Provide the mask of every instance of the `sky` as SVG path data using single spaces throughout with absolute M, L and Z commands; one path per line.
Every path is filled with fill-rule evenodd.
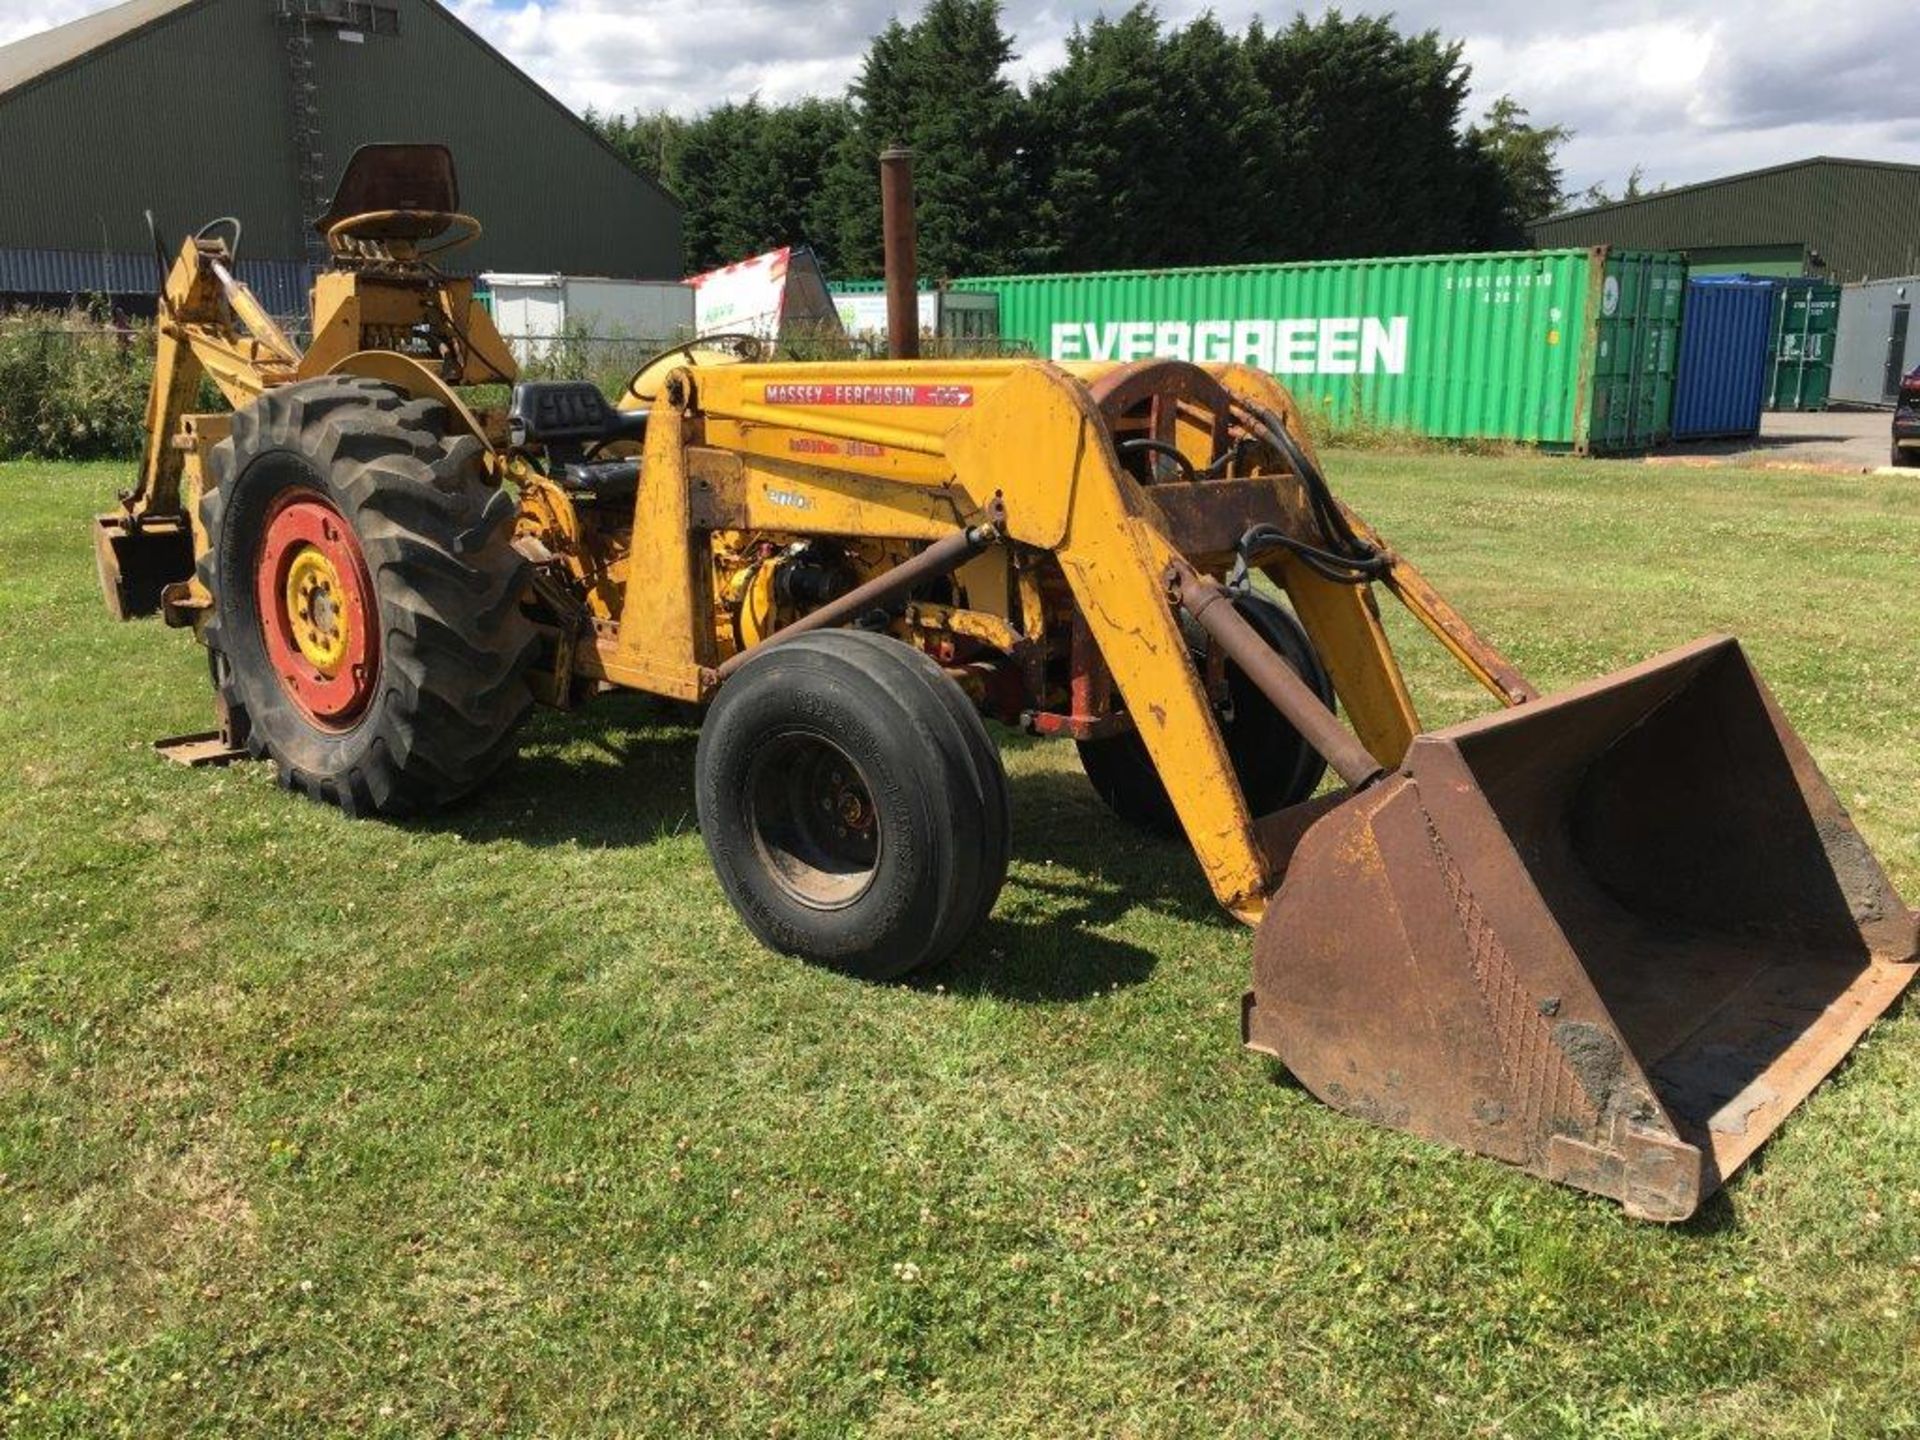
M 1399 0 L 1391 5 L 1349 0 L 1347 12 L 1391 9 L 1404 30 L 1435 28 L 1465 43 L 1477 111 L 1502 93 L 1512 94 L 1539 123 L 1564 123 L 1576 132 L 1561 154 L 1570 192 L 1599 181 L 1615 191 L 1637 165 L 1649 184 L 1681 184 L 1818 154 L 1920 163 L 1920 81 L 1915 78 L 1912 0 L 1607 0 Z M 452 9 L 570 106 L 620 112 L 664 108 L 684 114 L 755 94 L 768 103 L 843 92 L 872 36 L 894 14 L 911 19 L 913 0 L 449 0 Z M 1019 53 L 1010 77 L 1022 83 L 1059 62 L 1074 24 L 1125 8 L 1126 0 L 1061 0 L 1025 7 L 1008 1 L 1003 14 Z M 0 43 L 106 7 L 102 0 L 0 0 Z M 1171 24 L 1209 10 L 1232 29 L 1259 15 L 1271 26 L 1290 20 L 1296 6 L 1162 0 L 1158 12 Z M 1312 17 L 1328 7 L 1312 2 L 1301 7 Z

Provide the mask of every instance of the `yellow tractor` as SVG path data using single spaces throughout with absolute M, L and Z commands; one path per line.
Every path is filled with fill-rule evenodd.
M 358 815 L 415 813 L 472 792 L 510 756 L 523 717 L 625 687 L 704 706 L 694 777 L 700 826 L 721 884 L 747 927 L 769 947 L 877 980 L 947 957 L 992 908 L 1008 865 L 1010 794 L 985 718 L 1075 742 L 1094 789 L 1127 821 L 1185 836 L 1222 907 L 1257 931 L 1243 1033 L 1332 1106 L 1611 1197 L 1641 1218 L 1686 1218 L 1831 1070 L 1914 976 L 1917 924 L 1734 641 L 1716 637 L 1544 699 L 1329 489 L 1285 389 L 1242 365 L 975 362 L 764 363 L 749 339 L 701 341 L 658 358 L 611 401 L 589 383 L 513 383 L 505 409 L 470 409 L 460 387 L 515 379 L 513 360 L 466 281 L 441 273 L 432 254 L 476 233 L 439 146 L 376 146 L 357 155 L 323 224 L 335 262 L 314 286 L 311 344 L 295 348 L 235 278 L 227 239 L 206 231 L 183 247 L 165 283 L 148 447 L 138 486 L 96 528 L 108 604 L 195 630 L 209 657 L 221 729 L 190 743 L 185 759 L 270 759 L 283 784 Z M 1380 591 L 1403 603 L 1498 704 L 1482 719 L 1424 732 L 1376 608 Z M 231 414 L 187 414 L 204 375 L 232 402 Z

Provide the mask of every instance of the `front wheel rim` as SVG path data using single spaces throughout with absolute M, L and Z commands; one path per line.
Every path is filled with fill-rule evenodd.
M 746 780 L 746 816 L 756 852 L 766 873 L 787 897 L 812 910 L 841 910 L 855 903 L 874 885 L 884 844 L 872 789 L 862 768 L 834 741 L 814 731 L 788 731 L 758 747 Z

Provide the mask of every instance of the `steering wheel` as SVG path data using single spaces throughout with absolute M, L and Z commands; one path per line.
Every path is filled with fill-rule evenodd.
M 744 363 L 758 363 L 766 358 L 769 347 L 766 341 L 755 335 L 743 332 L 718 332 L 696 337 L 665 349 L 647 359 L 629 379 L 622 394 L 645 401 L 651 398 L 643 388 L 643 381 L 661 376 L 668 367 L 665 363 L 675 356 L 683 356 L 687 365 L 699 364 L 696 351 L 709 350 L 734 356 Z
M 326 238 L 331 248 L 343 249 L 351 242 L 405 242 L 415 259 L 445 253 L 470 245 L 481 236 L 483 227 L 478 219 L 466 213 L 401 209 L 366 211 L 339 219 L 327 228 Z

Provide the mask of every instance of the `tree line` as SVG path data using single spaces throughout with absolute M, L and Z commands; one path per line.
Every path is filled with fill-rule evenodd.
M 1523 108 L 1504 96 L 1475 121 L 1467 113 L 1470 74 L 1460 44 L 1432 31 L 1403 34 L 1388 17 L 1328 15 L 1270 30 L 1257 20 L 1235 34 L 1209 15 L 1169 28 L 1146 3 L 1074 30 L 1063 63 L 1022 90 L 1003 75 L 1015 52 L 997 0 L 932 0 L 911 24 L 896 19 L 874 38 L 846 95 L 781 105 L 730 101 L 689 120 L 663 111 L 586 117 L 634 167 L 658 180 L 684 203 L 687 265 L 698 271 L 787 243 L 811 245 L 832 276 L 878 276 L 881 264 L 877 153 L 893 143 L 914 147 L 920 266 L 927 276 L 1321 259 L 1524 247 L 1526 222 L 1551 212 L 1563 199 L 1555 153 L 1569 131 L 1532 125 Z

